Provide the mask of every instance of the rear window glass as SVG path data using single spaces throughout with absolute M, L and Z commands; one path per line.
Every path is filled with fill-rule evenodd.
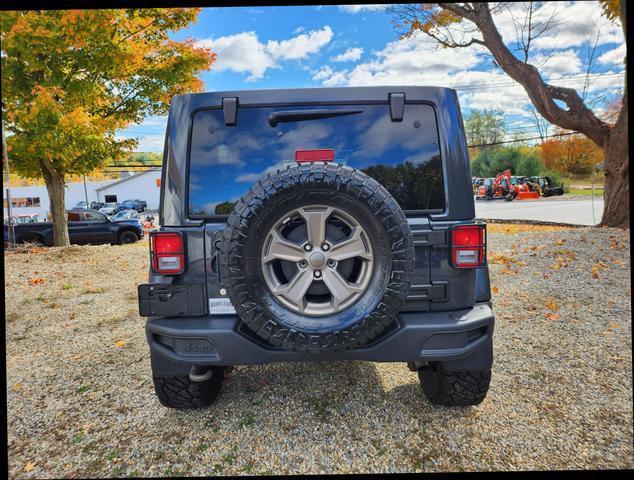
M 376 179 L 391 193 L 404 210 L 443 210 L 445 206 L 441 159 L 435 114 L 432 106 L 407 104 L 402 122 L 391 122 L 388 105 L 365 105 L 320 107 L 310 106 L 251 108 L 239 108 L 236 126 L 225 126 L 223 110 L 206 110 L 197 112 L 194 117 L 189 166 L 189 214 L 194 217 L 229 214 L 237 200 L 262 176 L 295 162 L 295 151 L 309 149 L 335 149 L 335 162 L 359 169 Z M 319 109 L 355 109 L 363 112 L 344 116 L 279 123 L 273 128 L 269 123 L 269 115 L 274 112 Z

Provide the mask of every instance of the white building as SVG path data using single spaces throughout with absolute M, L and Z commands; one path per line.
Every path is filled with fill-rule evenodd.
M 36 185 L 32 186 L 10 187 L 10 193 L 12 202 L 11 215 L 30 214 L 35 213 L 40 215 L 43 219 L 47 217 L 50 211 L 50 203 L 47 190 L 45 185 Z M 86 182 L 86 189 L 83 182 L 71 183 L 66 184 L 65 202 L 68 210 L 81 201 L 86 201 L 86 195 L 88 198 L 88 202 L 94 201 L 98 201 L 96 189 L 101 186 L 113 182 L 109 180 L 108 181 L 92 182 Z M 7 193 L 5 184 L 3 191 L 4 219 L 7 217 Z
M 86 195 L 89 202 L 95 201 L 104 202 L 120 202 L 130 199 L 146 200 L 148 209 L 158 210 L 160 187 L 160 171 L 145 171 L 114 181 L 110 180 L 94 182 L 86 182 L 86 189 L 83 182 L 71 183 L 66 184 L 65 204 L 67 209 L 74 207 L 78 202 L 86 201 Z M 43 218 L 47 217 L 50 211 L 50 202 L 45 184 L 35 186 L 11 187 L 10 191 L 12 202 L 12 215 L 28 214 L 37 213 Z M 6 185 L 3 189 L 4 219 L 7 217 Z
M 147 202 L 147 208 L 150 210 L 158 210 L 159 206 L 160 188 L 161 171 L 155 170 L 150 170 L 132 175 L 96 188 L 97 197 L 99 202 L 121 202 L 128 199 L 139 199 Z

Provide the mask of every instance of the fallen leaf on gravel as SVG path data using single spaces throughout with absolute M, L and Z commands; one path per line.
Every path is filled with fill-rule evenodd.
M 621 249 L 625 247 L 625 245 L 621 244 L 616 240 L 615 239 L 611 239 L 610 242 L 610 248 L 615 249 Z
M 76 316 L 76 314 L 74 313 L 70 313 L 69 315 L 69 319 L 71 319 L 71 320 L 75 318 Z
M 25 472 L 29 472 L 33 470 L 37 464 L 37 462 L 29 462 L 25 465 L 24 470 Z
M 559 246 L 564 244 L 565 243 L 565 239 L 561 239 L 556 241 L 555 240 L 554 245 L 559 245 Z
M 619 327 L 619 324 L 617 322 L 613 321 L 612 321 L 609 326 L 608 328 L 609 330 L 613 330 Z
M 500 292 L 499 291 L 498 287 L 495 287 L 495 286 L 491 288 L 492 293 L 496 294 Z
M 18 391 L 22 389 L 23 387 L 24 386 L 20 383 L 16 383 L 13 385 L 13 389 L 16 391 Z
M 561 317 L 560 316 L 557 312 L 553 313 L 550 312 L 546 314 L 546 318 L 550 320 L 557 320 Z
M 121 347 L 125 346 L 126 342 L 121 340 L 120 340 L 115 343 L 115 344 L 117 347 Z
M 558 305 L 552 300 L 551 300 L 546 303 L 546 308 L 548 308 L 550 310 L 555 312 L 558 311 Z
M 616 258 L 612 260 L 613 262 L 614 263 L 618 265 L 623 265 L 623 261 L 617 258 Z
M 45 278 L 37 277 L 39 278 L 32 278 L 28 280 L 28 284 L 30 285 L 34 285 L 43 283 L 45 282 Z
M 79 354 L 76 355 L 72 358 L 75 360 L 79 360 L 83 357 Z

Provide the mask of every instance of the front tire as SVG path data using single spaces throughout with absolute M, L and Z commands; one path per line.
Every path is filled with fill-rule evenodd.
M 182 409 L 202 408 L 210 406 L 219 394 L 224 378 L 225 367 L 212 367 L 207 371 L 211 373 L 210 378 L 202 381 L 192 381 L 189 376 L 183 376 L 163 377 L 153 376 L 153 380 L 156 394 L 161 404 L 167 408 Z
M 489 388 L 491 376 L 491 369 L 464 371 L 447 370 L 442 362 L 432 362 L 429 366 L 419 369 L 418 373 L 423 391 L 432 404 L 446 406 L 467 406 L 480 404 L 485 398 Z
M 129 244 L 134 243 L 138 241 L 138 237 L 136 233 L 131 231 L 123 231 L 119 236 L 119 244 L 123 245 L 124 244 Z

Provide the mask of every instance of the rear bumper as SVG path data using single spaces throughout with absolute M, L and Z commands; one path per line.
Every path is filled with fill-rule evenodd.
M 236 315 L 174 318 L 150 317 L 146 324 L 146 333 L 152 355 L 154 375 L 172 375 L 174 370 L 188 371 L 185 367 L 193 365 L 212 365 L 227 366 L 292 361 L 327 361 L 360 360 L 383 362 L 410 362 L 447 361 L 452 363 L 456 369 L 472 369 L 489 368 L 492 363 L 492 338 L 494 323 L 494 316 L 490 302 L 476 304 L 473 308 L 443 312 L 403 312 L 398 316 L 399 327 L 370 345 L 353 350 L 313 353 L 286 351 L 268 347 L 238 331 L 239 319 Z

